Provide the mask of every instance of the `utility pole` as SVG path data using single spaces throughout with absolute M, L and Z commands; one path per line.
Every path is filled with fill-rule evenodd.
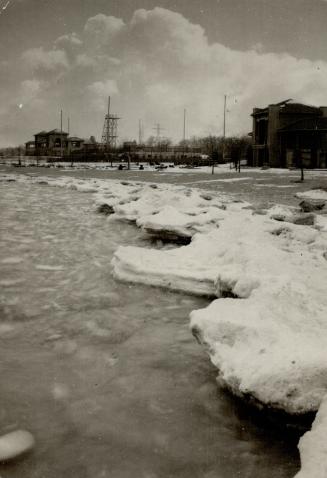
M 67 130 L 69 136 L 70 130 L 70 119 L 68 116 L 67 123 Z
M 183 141 L 185 145 L 186 133 L 186 109 L 184 109 L 183 128 Z
M 185 161 L 186 153 L 186 146 L 185 142 L 186 136 L 186 110 L 184 107 L 183 122 L 183 156 Z
M 225 140 L 226 132 L 226 106 L 227 96 L 225 93 L 224 98 L 224 106 L 223 123 L 223 137 Z
M 143 120 L 139 119 L 139 144 L 140 146 L 143 142 L 143 128 L 142 121 Z
M 63 126 L 63 114 L 61 109 L 60 114 L 60 138 L 61 154 L 61 160 L 63 157 Z

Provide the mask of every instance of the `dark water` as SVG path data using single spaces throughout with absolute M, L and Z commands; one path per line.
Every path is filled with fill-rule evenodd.
M 276 432 L 266 424 L 251 420 L 250 411 L 216 388 L 215 372 L 188 329 L 188 314 L 193 309 L 206 306 L 207 300 L 155 289 L 117 283 L 112 277 L 110 262 L 113 252 L 119 244 L 149 245 L 142 233 L 131 225 L 117 223 L 95 213 L 91 195 L 39 185 L 10 183 L 0 183 L 1 219 L 0 224 L 0 434 L 18 428 L 28 429 L 36 438 L 35 451 L 18 462 L 0 466 L 0 478 L 107 478 L 169 478 L 229 478 L 238 477 L 277 478 L 292 477 L 298 469 L 298 457 L 294 440 L 283 432 Z

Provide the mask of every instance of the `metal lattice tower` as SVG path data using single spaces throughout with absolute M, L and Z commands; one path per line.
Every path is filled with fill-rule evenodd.
M 116 115 L 110 114 L 110 98 L 109 96 L 108 103 L 108 112 L 105 118 L 102 136 L 102 144 L 106 146 L 107 149 L 115 148 L 118 135 L 117 133 L 118 131 L 118 121 L 120 118 Z
M 161 132 L 166 129 L 162 127 L 161 126 L 159 123 L 156 123 L 154 128 L 151 128 L 156 131 L 156 141 L 157 145 L 159 145 L 161 138 Z

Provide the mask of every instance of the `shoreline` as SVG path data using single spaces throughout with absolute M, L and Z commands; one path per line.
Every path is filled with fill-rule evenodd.
M 91 189 L 86 187 L 85 190 L 85 192 L 96 192 L 91 190 L 89 190 Z M 133 188 L 135 188 L 135 181 L 133 185 L 131 182 Z M 112 205 L 112 201 L 110 202 L 109 200 L 110 205 Z M 300 227 L 308 227 L 306 226 L 297 226 Z M 310 416 L 312 419 L 312 415 L 310 412 Z M 129 204 L 129 202 L 128 200 L 126 204 Z M 285 224 L 285 222 L 281 223 L 284 224 Z M 29 175 L 30 179 L 33 179 L 30 177 Z M 133 198 L 134 200 L 135 202 L 135 198 Z M 178 249 L 180 250 L 183 248 Z M 45 176 L 43 175 L 42 175 L 43 177 Z M 182 185 L 181 185 L 182 187 L 184 186 Z M 116 207 L 114 206 L 113 206 L 114 208 Z M 184 205 L 182 208 L 183 209 Z M 278 225 L 277 223 L 276 226 Z M 174 187 L 173 185 L 172 187 Z M 137 202 L 137 199 L 136 200 Z M 297 200 L 298 202 L 298 199 Z M 136 214 L 137 216 L 137 213 Z M 218 229 L 219 231 L 219 228 Z M 246 397 L 246 394 L 245 395 Z

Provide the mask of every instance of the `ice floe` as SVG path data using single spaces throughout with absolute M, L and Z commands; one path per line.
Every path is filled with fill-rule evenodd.
M 327 250 L 327 238 L 314 228 L 290 223 L 283 227 L 269 216 L 253 215 L 251 210 L 244 209 L 242 204 L 229 205 L 225 218 L 219 223 L 219 227 L 205 234 L 196 234 L 190 244 L 174 250 L 150 250 L 134 247 L 119 247 L 112 261 L 115 274 L 119 279 L 194 293 L 220 297 L 204 310 L 192 312 L 191 327 L 202 343 L 206 346 L 212 361 L 219 371 L 219 381 L 236 394 L 251 397 L 254 401 L 295 414 L 300 414 L 316 410 L 327 390 L 327 301 L 325 290 L 327 279 L 327 269 L 324 254 Z
M 295 478 L 325 478 L 327 475 L 327 450 L 326 445 L 327 423 L 327 398 L 326 396 L 321 405 L 317 414 L 311 430 L 304 435 L 300 440 L 299 445 L 301 460 L 301 471 L 296 474 Z
M 301 192 L 296 193 L 296 197 L 303 198 L 307 198 L 319 200 L 326 200 L 327 202 L 327 191 L 323 189 L 312 189 L 312 190 Z
M 325 288 L 327 281 L 327 224 L 325 216 L 301 212 L 298 207 L 276 206 L 257 214 L 244 203 L 236 203 L 224 196 L 174 185 L 100 180 L 79 180 L 72 178 L 45 178 L 49 186 L 68 187 L 81 191 L 93 193 L 96 207 L 107 205 L 114 219 L 132 221 L 151 234 L 167 234 L 188 238 L 190 244 L 167 250 L 160 250 L 119 246 L 112 261 L 113 271 L 117 279 L 210 296 L 216 299 L 206 308 L 192 312 L 190 325 L 194 334 L 204 346 L 218 371 L 218 382 L 236 394 L 259 404 L 300 415 L 320 409 L 312 430 L 303 437 L 300 443 L 302 469 L 296 478 L 321 478 L 326 475 L 326 453 L 324 445 L 327 416 L 326 396 L 327 392 L 327 298 Z M 297 194 L 298 198 L 327 199 L 327 191 L 313 190 Z M 14 176 L 4 180 L 27 180 Z M 29 177 L 28 181 L 37 182 L 39 178 Z

